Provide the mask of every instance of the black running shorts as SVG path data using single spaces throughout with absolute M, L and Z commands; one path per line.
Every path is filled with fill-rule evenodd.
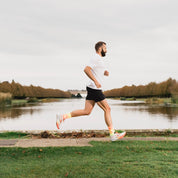
M 105 97 L 102 91 L 103 90 L 88 88 L 90 87 L 86 87 L 87 93 L 86 101 L 87 100 L 95 100 L 93 101 L 97 102 L 101 101 L 105 99 Z

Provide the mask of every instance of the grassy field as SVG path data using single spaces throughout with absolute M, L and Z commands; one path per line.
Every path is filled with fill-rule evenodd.
M 94 147 L 58 147 L 36 148 L 0 148 L 0 178 L 17 177 L 52 177 L 97 177 L 141 177 L 172 177 L 170 178 L 178 177 L 178 142 L 172 141 L 152 142 L 154 141 L 121 141 L 117 142 L 91 142 Z

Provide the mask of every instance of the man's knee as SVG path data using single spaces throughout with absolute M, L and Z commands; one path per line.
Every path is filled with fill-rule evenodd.
M 90 115 L 90 114 L 92 110 L 85 110 L 85 115 Z
M 109 106 L 106 107 L 106 112 L 111 112 L 111 107 Z

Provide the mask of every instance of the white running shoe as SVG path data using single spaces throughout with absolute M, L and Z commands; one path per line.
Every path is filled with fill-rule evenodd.
M 126 134 L 125 130 L 124 132 L 120 133 L 117 133 L 117 132 L 113 135 L 110 136 L 111 141 L 116 141 L 123 138 Z
M 57 113 L 56 118 L 56 125 L 59 130 L 61 125 L 64 121 L 63 115 L 58 115 Z

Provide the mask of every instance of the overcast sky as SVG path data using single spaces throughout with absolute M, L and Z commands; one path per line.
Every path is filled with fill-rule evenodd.
M 123 87 L 125 85 L 135 85 L 146 84 L 150 82 L 161 82 L 171 77 L 178 80 L 178 0 L 92 0 L 15 0 L 0 1 L 0 81 L 7 81 L 11 82 L 13 79 L 23 85 L 38 85 L 47 88 L 56 88 L 64 90 L 71 89 L 84 89 L 88 80 L 83 70 L 88 61 L 95 52 L 94 47 L 95 43 L 101 40 L 106 42 L 108 50 L 107 58 L 103 58 L 109 66 L 110 75 L 105 81 L 104 90 Z

